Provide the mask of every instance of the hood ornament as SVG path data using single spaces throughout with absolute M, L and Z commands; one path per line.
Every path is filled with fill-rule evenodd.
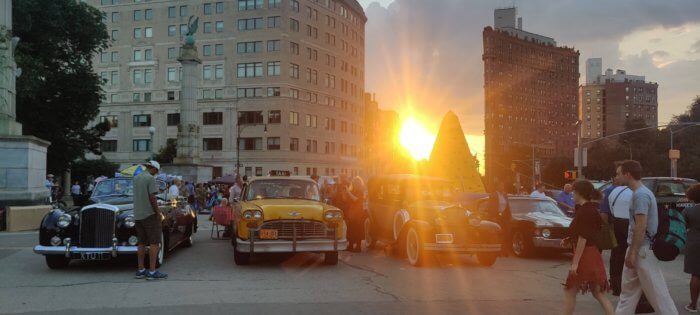
M 291 216 L 295 217 L 300 215 L 302 213 L 295 211 L 291 211 L 293 212 L 289 212 L 288 215 Z

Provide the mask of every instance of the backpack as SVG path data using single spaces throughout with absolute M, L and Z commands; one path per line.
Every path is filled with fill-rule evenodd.
M 686 240 L 686 225 L 685 220 L 681 212 L 674 208 L 666 207 L 662 207 L 658 212 L 658 226 L 657 233 L 654 237 L 650 237 L 652 241 L 652 249 L 656 257 L 661 261 L 673 261 L 685 246 Z

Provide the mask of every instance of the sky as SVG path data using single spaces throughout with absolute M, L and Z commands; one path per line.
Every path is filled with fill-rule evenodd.
M 659 123 L 666 123 L 675 115 L 683 113 L 696 95 L 700 95 L 700 0 L 556 0 L 359 0 L 367 15 L 365 56 L 366 60 L 365 90 L 375 94 L 381 108 L 396 110 L 404 117 L 411 115 L 417 116 L 427 131 L 436 134 L 443 115 L 450 109 L 458 115 L 472 151 L 483 157 L 484 104 L 482 46 L 482 32 L 484 27 L 493 25 L 493 9 L 515 5 L 523 21 L 523 30 L 554 38 L 560 46 L 573 47 L 580 52 L 580 82 L 585 83 L 584 67 L 586 58 L 603 57 L 603 68 L 622 69 L 633 75 L 645 75 L 647 80 L 659 83 Z

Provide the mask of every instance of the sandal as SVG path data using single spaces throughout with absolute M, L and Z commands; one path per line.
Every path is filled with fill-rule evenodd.
M 694 309 L 689 306 L 691 305 L 686 305 L 684 309 L 690 313 L 698 313 L 698 312 L 697 308 Z

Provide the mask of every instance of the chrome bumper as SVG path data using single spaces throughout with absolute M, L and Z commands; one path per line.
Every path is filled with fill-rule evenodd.
M 124 254 L 128 255 L 137 253 L 137 246 L 122 246 L 110 247 L 92 248 L 88 248 L 73 246 L 48 246 L 36 245 L 33 250 L 35 254 L 50 255 L 63 255 L 69 259 L 73 254 L 88 253 L 102 253 L 111 254 L 112 258 L 120 254 Z
M 453 244 L 424 243 L 424 248 L 426 251 L 445 252 L 469 253 L 492 252 L 501 252 L 501 244 L 473 244 L 469 245 Z
M 556 239 L 541 237 L 533 237 L 533 244 L 535 247 L 548 248 L 562 249 L 566 249 L 569 247 L 562 247 L 561 244 L 562 239 Z
M 269 240 L 265 241 L 259 240 L 255 240 L 252 247 L 250 241 L 244 240 L 237 238 L 236 241 L 236 250 L 240 252 L 253 253 L 281 253 L 304 252 L 323 252 L 345 250 L 347 247 L 347 240 L 345 239 L 334 241 L 336 240 L 299 240 L 295 242 L 291 241 L 277 240 Z

